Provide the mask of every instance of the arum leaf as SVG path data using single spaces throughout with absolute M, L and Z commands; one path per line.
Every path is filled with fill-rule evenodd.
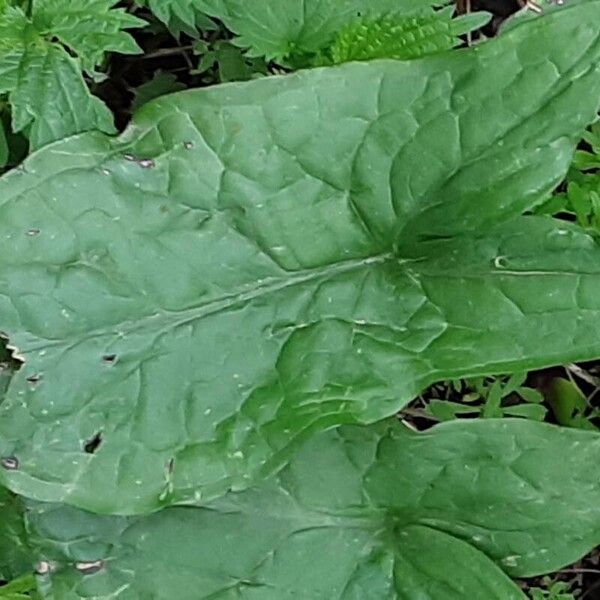
M 85 597 L 113 598 L 123 589 L 123 597 L 190 600 L 235 598 L 257 600 L 336 598 L 343 600 L 395 598 L 426 598 L 430 600 L 525 600 L 525 596 L 508 577 L 534 575 L 558 569 L 593 547 L 600 539 L 600 470 L 596 458 L 600 449 L 599 434 L 556 428 L 545 424 L 510 419 L 446 423 L 425 434 L 413 434 L 395 422 L 369 428 L 348 427 L 313 437 L 277 477 L 244 493 L 233 493 L 201 507 L 169 508 L 151 516 L 130 518 L 101 517 L 64 507 L 31 505 L 27 521 L 39 559 L 51 562 L 55 567 L 46 582 L 48 598 L 75 599 Z
M 476 50 L 411 62 L 358 63 L 174 95 L 146 105 L 123 136 L 116 139 L 97 134 L 79 136 L 42 150 L 0 181 L 0 327 L 24 361 L 0 406 L 0 457 L 16 457 L 20 468 L 0 470 L 0 479 L 13 490 L 36 499 L 66 502 L 99 512 L 136 513 L 245 488 L 285 464 L 295 445 L 308 435 L 339 424 L 373 422 L 398 411 L 427 385 L 437 380 L 520 371 L 600 356 L 600 249 L 593 237 L 574 226 L 542 217 L 516 218 L 537 203 L 566 171 L 579 133 L 595 114 L 600 96 L 599 34 L 590 15 L 600 17 L 599 1 L 536 21 Z M 538 40 L 553 39 L 540 64 Z

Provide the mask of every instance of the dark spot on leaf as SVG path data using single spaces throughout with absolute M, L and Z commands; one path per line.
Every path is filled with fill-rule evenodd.
M 102 356 L 102 361 L 107 364 L 113 364 L 116 360 L 118 355 L 114 354 L 106 354 Z
M 26 381 L 32 384 L 37 384 L 41 379 L 41 374 L 35 374 L 28 376 L 26 379 Z
M 151 168 L 155 167 L 155 163 L 153 159 L 149 158 L 139 158 L 134 156 L 130 154 L 123 154 L 124 159 L 129 161 L 134 162 L 143 168 Z
M 174 469 L 174 464 L 175 460 L 176 459 L 172 458 L 168 461 L 167 466 L 167 471 L 168 475 L 171 475 L 172 474 Z
M 27 231 L 27 235 L 30 236 L 36 236 L 40 234 L 41 230 L 37 228 L 32 228 Z
M 102 432 L 98 432 L 84 444 L 84 451 L 89 454 L 94 454 L 98 449 L 101 445 L 103 441 Z
M 75 568 L 81 573 L 85 575 L 90 575 L 96 573 L 104 568 L 104 563 L 101 559 L 97 561 L 85 562 L 80 562 L 76 563 Z
M 0 464 L 4 469 L 9 470 L 17 470 L 19 467 L 19 462 L 17 458 L 13 456 L 5 457 L 0 459 Z

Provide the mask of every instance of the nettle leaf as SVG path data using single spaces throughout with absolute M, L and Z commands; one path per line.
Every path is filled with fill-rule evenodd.
M 70 55 L 64 47 L 52 41 L 55 36 L 76 53 L 80 53 L 83 65 L 90 70 L 101 61 L 105 51 L 135 52 L 138 47 L 129 35 L 117 29 L 122 26 L 133 27 L 143 22 L 116 10 L 108 10 L 115 3 L 111 0 L 82 0 L 65 4 L 56 0 L 38 0 L 34 5 L 34 16 L 30 19 L 19 8 L 5 7 L 0 14 L 0 93 L 8 93 L 13 115 L 13 130 L 26 132 L 33 149 L 75 133 L 96 129 L 109 133 L 114 132 L 112 114 L 101 100 L 91 95 L 81 73 L 79 60 Z
M 148 6 L 155 16 L 169 27 L 170 30 L 177 35 L 183 30 L 188 34 L 193 35 L 196 28 L 207 28 L 212 29 L 216 25 L 203 13 L 204 5 L 204 0 L 143 0 L 143 3 Z
M 420 598 L 439 600 L 506 600 L 526 598 L 508 576 L 528 576 L 555 570 L 574 560 L 600 542 L 600 468 L 596 459 L 600 448 L 599 434 L 509 419 L 446 423 L 424 434 L 415 434 L 395 421 L 369 428 L 346 427 L 311 438 L 277 477 L 247 492 L 233 493 L 201 507 L 171 508 L 148 517 L 128 518 L 96 516 L 70 508 L 48 505 L 31 505 L 27 519 L 32 543 L 39 560 L 52 565 L 52 571 L 45 583 L 46 597 L 62 599 L 119 597 L 191 600 L 231 598 L 273 600 Z
M 124 29 L 145 26 L 145 21 L 127 13 L 124 8 L 113 8 L 118 0 L 71 0 L 67 3 L 63 0 L 36 0 L 32 23 L 41 34 L 54 36 L 81 58 L 84 68 L 90 70 L 102 63 L 106 53 L 112 51 L 124 54 L 135 54 L 142 51 L 135 41 Z
M 600 356 L 600 246 L 581 228 L 548 218 L 518 216 L 544 199 L 565 174 L 582 130 L 595 116 L 600 96 L 600 41 L 594 18 L 600 15 L 600 1 L 534 21 L 473 50 L 409 62 L 356 63 L 177 94 L 145 105 L 124 136 L 82 135 L 45 148 L 0 181 L 0 327 L 24 361 L 0 406 L 0 457 L 15 458 L 19 468 L 0 470 L 1 481 L 19 493 L 37 499 L 70 503 L 99 512 L 136 513 L 244 487 L 283 465 L 301 438 L 339 424 L 372 422 L 393 414 L 436 380 L 525 370 Z
M 249 50 L 248 54 L 255 57 L 262 56 L 280 61 L 291 55 L 313 54 L 329 46 L 340 29 L 353 21 L 371 15 L 379 16 L 391 11 L 398 13 L 408 13 L 430 8 L 439 2 L 427 0 L 280 0 L 275 3 L 269 0 L 256 0 L 249 2 L 242 0 L 198 0 L 206 13 L 223 21 L 227 27 L 237 35 L 236 43 Z
M 351 23 L 338 32 L 331 46 L 324 53 L 335 65 L 355 60 L 370 60 L 380 58 L 411 59 L 450 49 L 460 44 L 461 40 L 458 36 L 472 28 L 483 26 L 489 19 L 488 13 L 475 13 L 458 18 L 452 18 L 453 7 L 439 11 L 411 16 L 389 14 L 376 18 L 358 20 Z
M 12 107 L 12 123 L 14 131 L 26 131 L 32 148 L 38 148 L 46 144 L 69 135 L 83 131 L 97 129 L 109 133 L 115 132 L 112 114 L 106 105 L 98 98 L 91 95 L 81 75 L 79 64 L 61 47 L 51 44 L 39 44 L 24 50 L 18 61 L 15 86 L 11 89 L 9 97 Z

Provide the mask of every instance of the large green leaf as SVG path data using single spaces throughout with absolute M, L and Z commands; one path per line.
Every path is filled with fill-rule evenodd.
M 120 140 L 96 134 L 76 137 L 41 151 L 0 181 L 0 326 L 24 360 L 0 407 L 0 456 L 17 459 L 17 468 L 0 470 L 0 479 L 17 492 L 38 499 L 70 503 L 96 511 L 131 513 L 241 488 L 284 464 L 294 444 L 306 435 L 337 424 L 374 421 L 398 411 L 425 386 L 442 378 L 521 370 L 600 355 L 600 247 L 584 231 L 552 219 L 526 218 L 492 226 L 539 202 L 565 172 L 580 131 L 596 112 L 600 90 L 598 31 L 589 15 L 600 17 L 600 2 L 528 24 L 475 50 L 407 63 L 390 61 L 355 64 L 176 95 L 147 105 Z
M 502 23 L 501 32 L 502 34 L 513 27 L 521 24 L 526 21 L 535 19 L 540 17 L 540 14 L 548 14 L 552 12 L 563 10 L 565 8 L 569 8 L 577 4 L 587 4 L 595 0 L 567 0 L 567 2 L 559 0 L 543 0 L 537 4 L 541 9 L 541 11 L 524 8 L 511 15 L 507 20 Z
M 596 434 L 523 421 L 488 420 L 445 424 L 425 434 L 415 434 L 395 422 L 371 428 L 348 427 L 313 437 L 276 478 L 244 493 L 234 493 L 200 508 L 174 508 L 143 518 L 100 517 L 65 507 L 31 506 L 28 523 L 39 560 L 51 566 L 53 574 L 41 580 L 48 599 L 107 598 L 171 600 L 230 599 L 275 600 L 385 599 L 428 600 L 524 600 L 524 595 L 500 569 L 515 577 L 538 574 L 562 567 L 600 542 L 600 437 Z
M 238 37 L 236 41 L 240 46 L 249 48 L 249 56 L 264 56 L 280 60 L 292 54 L 314 53 L 331 43 L 339 30 L 353 20 L 368 15 L 381 15 L 391 11 L 405 13 L 417 11 L 441 3 L 434 0 L 280 0 L 276 2 L 269 0 L 194 0 L 192 4 L 202 7 L 205 12 L 222 20 Z M 168 0 L 168 4 L 184 7 L 190 6 L 190 0 Z

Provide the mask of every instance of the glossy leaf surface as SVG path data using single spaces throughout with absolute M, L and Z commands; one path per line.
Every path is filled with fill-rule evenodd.
M 572 561 L 599 541 L 600 492 L 599 435 L 509 419 L 444 424 L 425 434 L 414 434 L 395 422 L 368 428 L 348 427 L 313 437 L 277 477 L 244 493 L 233 493 L 202 508 L 171 508 L 146 518 L 100 517 L 65 507 L 31 506 L 27 522 L 39 560 L 52 566 L 52 574 L 40 580 L 47 598 L 147 599 L 166 600 L 234 599 L 269 600 L 291 599 L 308 600 L 351 599 L 514 600 L 526 598 L 507 575 L 524 576 L 550 571 Z
M 469 51 L 405 63 L 390 61 L 347 65 L 175 95 L 146 105 L 124 136 L 116 140 L 97 134 L 79 136 L 45 149 L 0 181 L 0 326 L 26 363 L 13 378 L 0 409 L 0 456 L 17 460 L 18 468 L 0 471 L 2 482 L 29 498 L 70 503 L 99 512 L 136 513 L 246 487 L 285 464 L 296 443 L 319 430 L 343 423 L 369 423 L 395 413 L 430 383 L 440 379 L 528 369 L 600 356 L 600 250 L 594 239 L 580 229 L 552 219 L 517 217 L 545 197 L 566 170 L 580 131 L 594 116 L 600 96 L 599 34 L 588 15 L 600 15 L 600 2 L 524 25 L 496 41 Z M 496 116 L 482 123 L 480 116 L 494 106 Z

